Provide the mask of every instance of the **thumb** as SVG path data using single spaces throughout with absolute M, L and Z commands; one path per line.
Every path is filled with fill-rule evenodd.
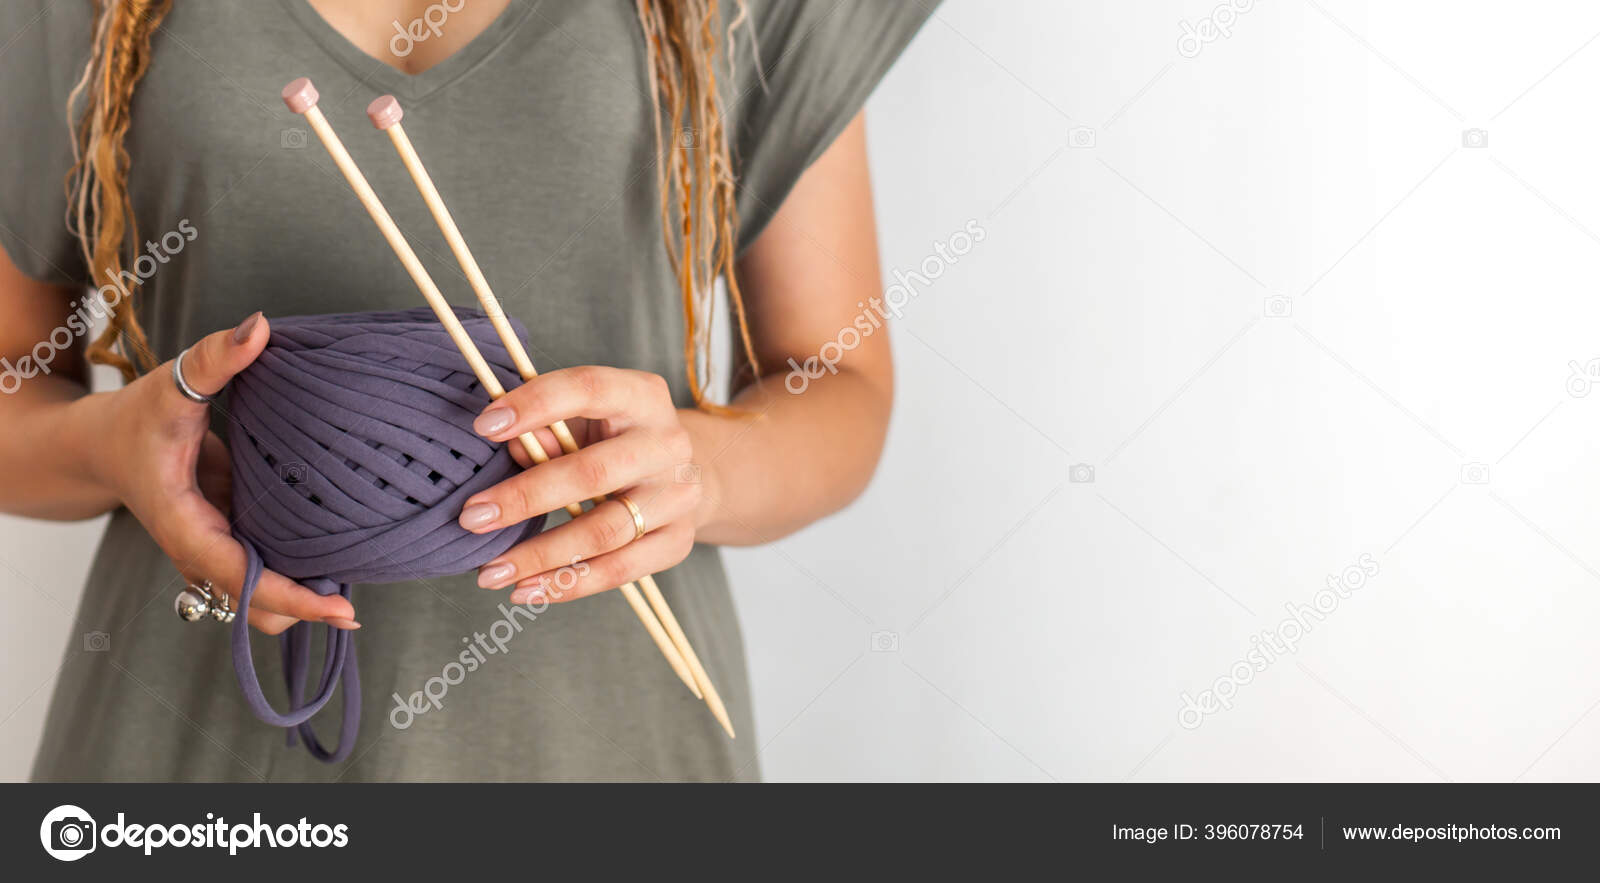
M 264 349 L 270 336 L 268 324 L 261 312 L 257 311 L 249 316 L 234 329 L 216 332 L 201 339 L 188 352 L 183 361 L 183 375 L 189 386 L 202 395 L 215 395 L 225 387 L 230 379 L 250 365 Z

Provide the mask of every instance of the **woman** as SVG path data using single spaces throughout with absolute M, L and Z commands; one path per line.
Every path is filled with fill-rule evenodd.
M 878 269 L 860 105 L 929 12 L 920 4 L 583 0 L 268 0 L 249 2 L 36 0 L 0 11 L 0 127 L 11 141 L 0 155 L 0 351 L 9 369 L 0 407 L 0 507 L 51 520 L 113 513 L 72 631 L 109 633 L 106 652 L 67 651 L 33 775 L 40 780 L 371 780 L 750 779 L 758 775 L 750 703 L 737 624 L 716 545 L 766 543 L 844 506 L 869 480 L 883 441 L 893 386 L 886 334 L 869 335 L 797 395 L 784 391 L 784 375 L 850 326 L 877 289 Z M 318 83 L 323 109 L 449 296 L 468 304 L 467 289 L 386 139 L 368 130 L 361 110 L 373 96 L 392 92 L 406 108 L 406 126 L 508 312 L 530 325 L 530 351 L 545 373 L 485 411 L 474 428 L 495 442 L 565 418 L 593 447 L 524 472 L 472 499 L 459 518 L 468 530 L 494 530 L 602 493 L 638 500 L 649 531 L 637 541 L 631 512 L 612 502 L 524 542 L 472 574 L 324 597 L 269 571 L 249 613 L 263 683 L 277 682 L 271 636 L 300 621 L 361 630 L 362 736 L 347 762 L 322 765 L 250 715 L 234 683 L 223 629 L 179 623 L 169 611 L 176 589 L 203 579 L 236 596 L 246 555 L 229 533 L 225 416 L 180 394 L 167 361 L 191 344 L 182 374 L 197 394 L 217 394 L 267 346 L 272 316 L 412 308 L 420 296 L 300 120 L 283 110 L 276 92 L 300 74 Z M 727 703 L 742 738 L 730 740 L 675 676 L 612 587 L 653 572 Z M 556 569 L 574 562 L 548 612 L 422 714 L 392 715 L 511 602 L 537 601 Z M 720 278 L 729 296 L 737 357 L 726 408 L 707 399 L 710 295 Z M 92 286 L 117 306 L 105 335 L 90 343 L 77 312 Z M 115 391 L 88 394 L 86 362 L 113 364 L 130 382 Z

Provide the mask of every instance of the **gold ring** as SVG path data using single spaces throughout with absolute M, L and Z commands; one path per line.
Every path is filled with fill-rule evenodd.
M 639 507 L 623 494 L 618 494 L 613 498 L 626 507 L 632 517 L 636 532 L 634 539 L 636 541 L 646 535 L 647 531 L 645 519 Z

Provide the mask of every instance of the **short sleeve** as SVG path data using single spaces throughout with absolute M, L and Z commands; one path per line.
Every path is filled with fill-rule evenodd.
M 89 276 L 76 240 L 67 227 L 65 177 L 72 165 L 71 130 L 65 102 L 87 59 L 92 27 L 89 2 L 51 2 L 47 0 L 8 0 L 0 5 L 0 103 L 0 132 L 5 142 L 0 147 L 0 246 L 26 276 L 57 284 L 84 284 Z
M 760 234 L 806 169 L 827 149 L 862 108 L 870 94 L 933 11 L 937 0 L 771 0 L 750 5 L 755 46 L 752 52 L 749 32 L 736 33 L 736 57 L 739 63 L 738 92 L 730 109 L 736 123 L 732 146 L 739 179 L 737 203 L 740 220 L 738 252 L 743 252 Z

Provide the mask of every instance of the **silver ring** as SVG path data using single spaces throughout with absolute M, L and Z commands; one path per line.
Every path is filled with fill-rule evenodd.
M 201 404 L 208 404 L 213 400 L 213 396 L 203 395 L 197 392 L 189 385 L 184 376 L 182 368 L 183 361 L 189 350 L 185 348 L 176 358 L 173 362 L 172 373 L 175 384 L 179 392 L 191 401 Z
M 231 605 L 231 600 L 225 593 L 214 591 L 212 580 L 207 579 L 200 584 L 190 584 L 174 598 L 174 609 L 179 618 L 187 622 L 195 622 L 208 617 L 218 622 L 226 624 L 234 621 L 236 614 Z

